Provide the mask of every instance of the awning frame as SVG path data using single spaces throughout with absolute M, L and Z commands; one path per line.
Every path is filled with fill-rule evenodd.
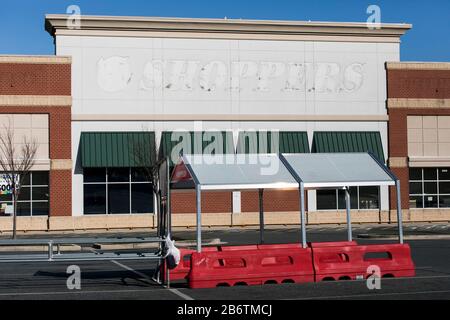
M 289 162 L 282 154 L 277 154 L 281 164 L 285 167 L 296 182 L 295 184 L 291 183 L 265 183 L 259 184 L 255 183 L 245 184 L 228 184 L 202 185 L 189 162 L 189 156 L 184 155 L 180 155 L 180 160 L 177 166 L 182 164 L 184 165 L 193 181 L 196 195 L 196 211 L 197 251 L 200 252 L 202 247 L 201 242 L 201 195 L 202 191 L 223 190 L 258 190 L 259 199 L 260 237 L 260 242 L 264 243 L 264 234 L 263 193 L 264 189 L 299 189 L 300 211 L 301 239 L 303 248 L 307 247 L 306 235 L 305 200 L 305 190 L 325 188 L 341 189 L 345 190 L 347 228 L 347 241 L 353 241 L 352 232 L 350 198 L 349 186 L 382 186 L 384 185 L 396 187 L 397 205 L 397 214 L 399 242 L 403 243 L 402 211 L 401 206 L 400 183 L 399 179 L 372 153 L 367 153 L 389 177 L 391 181 L 372 181 L 348 182 L 308 183 L 303 181 Z

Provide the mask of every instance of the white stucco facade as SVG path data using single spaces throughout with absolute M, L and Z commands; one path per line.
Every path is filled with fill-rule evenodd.
M 385 61 L 399 61 L 400 43 L 389 38 L 365 39 L 348 36 L 332 41 L 314 37 L 304 40 L 224 39 L 183 37 L 123 36 L 114 33 L 90 35 L 79 32 L 55 34 L 56 55 L 72 56 L 72 111 L 73 215 L 83 215 L 83 179 L 82 170 L 77 159 L 81 133 L 87 131 L 155 131 L 158 147 L 161 132 L 184 129 L 190 131 L 197 130 L 201 124 L 203 130 L 233 130 L 236 144 L 238 130 L 256 129 L 307 132 L 310 146 L 315 131 L 378 131 L 381 135 L 385 158 L 388 159 Z M 381 191 L 381 210 L 389 210 L 388 190 L 384 187 Z M 309 191 L 308 210 L 315 210 L 315 192 Z

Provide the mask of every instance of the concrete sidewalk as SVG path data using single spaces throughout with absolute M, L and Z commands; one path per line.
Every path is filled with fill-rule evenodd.
M 139 229 L 137 230 L 122 230 L 74 233 L 60 232 L 54 232 L 18 234 L 18 239 L 45 239 L 76 238 L 94 238 L 98 237 L 105 238 L 149 237 L 156 236 L 156 229 Z M 259 227 L 249 227 L 229 228 L 204 228 L 202 232 L 204 245 L 216 245 L 234 243 L 236 239 L 249 239 L 245 242 L 256 243 L 259 239 Z M 423 223 L 421 224 L 404 224 L 404 240 L 450 239 L 450 223 Z M 353 225 L 352 231 L 355 240 L 396 240 L 398 236 L 398 228 L 396 224 L 369 224 L 365 225 Z M 346 239 L 347 225 L 313 225 L 307 227 L 307 241 L 314 239 L 326 239 L 322 241 L 337 241 Z M 61 252 L 71 252 L 85 249 L 108 250 L 137 250 L 158 248 L 158 244 L 154 243 L 103 244 L 94 242 L 90 245 L 82 246 L 71 245 L 61 246 Z M 280 242 L 298 241 L 300 226 L 269 226 L 265 228 L 265 234 Z M 176 247 L 196 247 L 196 233 L 195 228 L 173 228 L 173 238 L 176 242 Z M 40 251 L 44 253 L 48 247 L 44 245 L 32 246 L 1 246 L 1 239 L 10 239 L 10 236 L 3 235 L 0 239 L 0 252 L 22 252 L 26 251 L 35 252 Z
M 148 237 L 156 235 L 156 229 L 143 228 L 141 229 L 123 229 L 105 230 L 101 229 L 97 230 L 91 230 L 80 232 L 55 231 L 51 232 L 17 232 L 17 239 L 27 239 L 40 238 L 38 239 L 60 238 L 101 237 Z M 450 223 L 405 223 L 403 226 L 404 234 L 417 235 L 435 234 L 446 235 L 450 235 Z M 395 222 L 390 224 L 353 224 L 352 229 L 354 233 L 364 233 L 366 230 L 373 234 L 384 235 L 393 235 L 397 234 L 398 227 Z M 174 240 L 194 240 L 196 227 L 175 227 L 172 230 Z M 203 227 L 202 231 L 209 232 L 215 231 L 222 232 L 254 231 L 259 230 L 259 226 L 247 226 L 245 227 Z M 346 230 L 346 224 L 330 224 L 328 225 L 307 225 L 307 232 L 335 231 Z M 300 230 L 300 225 L 271 225 L 265 227 L 265 230 Z M 0 239 L 11 239 L 11 232 L 6 233 L 1 233 Z M 182 238 L 190 234 L 194 235 L 186 239 Z

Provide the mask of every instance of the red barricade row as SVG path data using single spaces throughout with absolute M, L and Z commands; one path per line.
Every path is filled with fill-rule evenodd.
M 170 281 L 183 280 L 187 280 L 191 267 L 191 263 L 190 259 L 191 255 L 196 250 L 190 249 L 180 248 L 180 261 L 175 269 L 170 270 Z M 204 252 L 219 251 L 225 250 L 223 251 L 230 251 L 247 249 L 251 250 L 257 248 L 256 244 L 255 246 L 230 246 L 224 247 L 220 246 L 208 247 L 203 247 L 202 250 Z M 162 278 L 164 281 L 166 276 L 165 269 L 165 260 L 161 266 L 161 272 Z
M 355 241 L 350 242 L 333 242 L 309 243 L 308 248 L 304 249 L 298 244 L 282 244 L 260 245 L 204 247 L 201 254 L 191 249 L 180 249 L 181 258 L 178 266 L 170 272 L 170 280 L 188 280 L 190 288 L 206 288 L 220 286 L 249 285 L 259 285 L 267 283 L 306 282 L 317 282 L 327 280 L 346 280 L 367 278 L 374 269 L 368 270 L 370 266 L 379 268 L 381 277 L 409 277 L 415 275 L 415 267 L 411 257 L 410 247 L 406 244 L 366 245 L 358 245 Z M 164 266 L 161 273 L 165 277 Z
M 191 256 L 191 269 L 188 278 L 190 288 L 210 288 L 220 286 L 249 285 L 260 285 L 268 283 L 287 283 L 314 282 L 314 273 L 312 261 L 311 248 L 303 248 L 298 244 L 290 244 L 288 245 L 268 245 L 233 247 L 219 247 L 217 251 L 205 251 L 200 253 L 194 252 Z
M 408 244 L 361 245 L 355 243 L 341 242 L 333 243 L 309 243 L 312 251 L 316 282 L 327 280 L 339 280 L 362 279 L 372 275 L 374 269 L 379 268 L 381 277 L 410 277 L 415 275 L 415 267 L 411 257 L 410 248 Z M 375 268 L 368 271 L 371 266 Z

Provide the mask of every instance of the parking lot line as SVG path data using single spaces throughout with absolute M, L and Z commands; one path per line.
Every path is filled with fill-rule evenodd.
M 183 299 L 186 300 L 194 300 L 193 298 L 183 293 L 176 289 L 171 288 L 170 290 L 169 288 L 169 291 L 177 295 Z
M 111 260 L 111 262 L 129 271 L 134 273 L 144 279 L 149 281 L 151 285 L 155 283 L 151 278 L 144 274 L 125 265 L 117 261 L 113 260 Z
M 134 273 L 139 276 L 149 281 L 153 284 L 154 282 L 151 278 L 146 275 L 127 266 L 114 260 L 111 260 L 111 262 L 129 271 Z M 183 293 L 176 289 L 171 288 L 171 289 L 168 290 L 181 298 L 185 300 L 194 300 L 193 298 Z

